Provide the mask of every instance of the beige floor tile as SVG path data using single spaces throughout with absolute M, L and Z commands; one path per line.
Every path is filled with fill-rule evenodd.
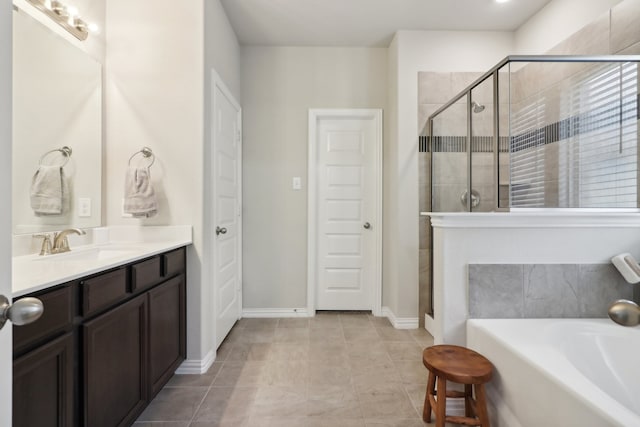
M 254 362 L 248 361 L 243 363 L 225 362 L 223 366 L 213 382 L 213 386 L 224 387 L 237 387 L 235 386 L 246 387 L 260 385 L 266 384 L 265 383 L 266 362 Z
M 250 415 L 250 411 L 257 392 L 257 387 L 212 387 L 200 406 L 193 419 L 193 421 L 211 422 L 216 421 L 246 420 Z
M 249 421 L 248 425 L 252 427 L 307 427 L 307 417 L 280 417 L 266 416 L 268 417 L 260 416 L 253 416 Z
M 274 342 L 309 342 L 309 328 L 277 328 L 275 331 Z
M 224 362 L 228 356 L 232 349 L 235 344 L 235 343 L 230 342 L 225 339 L 218 349 L 216 351 L 216 362 Z
M 352 385 L 352 372 L 350 367 L 346 364 L 331 363 L 329 364 L 321 364 L 310 362 L 309 371 L 309 384 L 313 386 L 328 385 L 337 386 L 348 385 Z
M 305 342 L 294 342 L 290 343 L 272 343 L 268 359 L 271 360 L 282 360 L 286 361 L 291 360 L 291 361 L 300 360 L 308 360 L 309 356 L 309 345 Z
M 343 328 L 338 327 L 334 328 L 313 328 L 310 330 L 309 337 L 310 342 L 315 343 L 319 343 L 323 344 L 335 342 L 344 342 L 344 337 L 342 329 Z
M 398 385 L 402 384 L 402 379 L 398 371 L 392 361 L 379 364 L 371 365 L 356 365 L 352 366 L 353 378 L 353 382 L 357 392 L 366 392 L 374 388 L 386 385 L 398 384 Z
M 371 328 L 351 327 L 344 327 L 343 330 L 344 336 L 347 343 L 360 342 L 372 342 L 376 343 L 380 341 L 380 337 L 378 334 L 376 329 L 372 327 Z
M 310 319 L 310 326 L 312 329 L 335 328 L 341 328 L 340 318 L 336 315 L 328 314 L 317 314 L 316 316 Z
M 425 398 L 426 390 L 426 386 L 419 384 L 405 384 L 404 388 L 413 404 L 415 408 L 421 411 L 423 407 Z
M 395 330 L 386 319 L 359 313 L 320 313 L 313 319 L 243 319 L 237 323 L 217 352 L 216 361 L 205 375 L 176 375 L 161 392 L 136 423 L 136 427 L 354 427 L 398 427 L 431 426 L 420 421 L 427 372 L 422 365 L 422 350 L 432 343 L 432 337 L 424 330 Z
M 331 418 L 348 419 L 362 419 L 362 413 L 358 399 L 353 386 L 349 385 L 345 386 L 327 385 L 311 385 L 308 390 L 308 400 L 307 415 L 310 417 Z
M 307 413 L 307 386 L 291 387 L 265 386 L 259 388 L 252 409 L 252 417 L 258 417 L 262 418 L 269 417 L 292 418 L 306 417 Z
M 275 329 L 279 323 L 279 319 L 250 318 L 246 319 L 246 318 L 239 321 L 244 322 L 244 328 L 250 330 L 266 330 Z
M 391 326 L 384 327 L 380 327 L 376 328 L 379 336 L 382 341 L 390 342 L 415 342 L 415 341 L 409 330 L 403 330 L 397 329 Z
M 274 386 L 304 386 L 308 384 L 310 375 L 309 362 L 306 360 L 299 360 L 281 361 L 271 361 L 267 364 L 265 372 L 265 385 Z
M 309 318 L 283 318 L 285 319 L 280 319 L 277 325 L 278 328 L 309 328 Z
M 335 364 L 346 365 L 348 361 L 347 348 L 346 344 L 334 341 L 330 341 L 324 344 L 315 342 L 310 343 L 308 359 L 312 362 L 317 362 L 314 364 Z
M 247 344 L 250 343 L 270 343 L 274 341 L 274 337 L 276 329 L 266 329 L 262 330 L 258 329 L 249 329 L 245 328 L 244 330 L 238 330 L 242 332 L 236 337 L 234 337 L 234 344 L 243 343 Z
M 339 317 L 341 323 L 344 328 L 368 328 L 373 327 L 373 323 L 370 320 L 369 316 L 365 314 L 340 314 Z
M 189 426 L 189 422 L 135 422 L 132 427 L 187 427 Z
M 365 425 L 368 427 L 422 427 L 434 425 L 435 424 L 428 424 L 424 423 L 420 420 L 416 419 L 390 419 L 388 420 L 367 420 Z
M 366 391 L 357 393 L 359 398 L 364 416 L 368 419 L 414 419 L 418 418 L 418 414 L 402 386 L 395 384 L 387 384 L 371 387 Z
M 366 427 L 363 419 L 337 418 L 329 418 L 313 417 L 308 419 L 304 425 L 306 427 Z
M 267 361 L 269 355 L 272 343 L 237 343 L 231 350 L 226 360 L 231 362 L 240 361 Z
M 383 345 L 385 345 L 387 351 L 391 359 L 397 361 L 411 361 L 422 360 L 423 347 L 414 342 L 387 342 Z
M 164 387 L 158 394 L 137 420 L 141 421 L 190 421 L 204 398 L 208 391 L 208 387 Z
M 189 424 L 189 427 L 248 427 L 252 426 L 248 417 L 244 419 L 224 419 L 215 421 L 195 422 Z
M 402 379 L 403 383 L 408 384 L 420 384 L 426 386 L 428 378 L 428 371 L 423 364 L 422 361 L 414 361 L 394 361 L 397 369 Z

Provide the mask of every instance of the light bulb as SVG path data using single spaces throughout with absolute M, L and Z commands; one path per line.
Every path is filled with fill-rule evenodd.
M 99 26 L 97 24 L 93 23 L 89 23 L 87 26 L 88 31 L 93 34 L 98 34 L 100 30 Z

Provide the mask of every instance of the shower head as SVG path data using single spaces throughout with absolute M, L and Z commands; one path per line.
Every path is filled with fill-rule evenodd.
M 472 101 L 471 105 L 474 113 L 479 113 L 483 111 L 484 111 L 485 107 L 484 105 L 479 104 L 475 101 Z

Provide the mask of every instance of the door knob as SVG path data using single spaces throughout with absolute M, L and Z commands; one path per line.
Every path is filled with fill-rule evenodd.
M 222 228 L 218 226 L 216 228 L 216 235 L 225 234 L 227 233 L 227 229 L 223 227 L 224 228 Z
M 370 230 L 371 226 L 369 222 L 366 222 L 363 226 L 364 228 L 368 230 L 369 228 Z
M 44 310 L 43 303 L 38 298 L 28 297 L 20 299 L 13 304 L 10 304 L 8 299 L 4 296 L 0 294 L 0 330 L 8 319 L 15 325 L 20 326 L 29 324 L 40 318 Z

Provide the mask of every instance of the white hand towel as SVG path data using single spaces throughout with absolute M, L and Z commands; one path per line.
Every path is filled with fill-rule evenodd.
M 135 217 L 150 217 L 156 215 L 158 206 L 154 190 L 151 183 L 149 168 L 142 168 L 128 167 L 125 179 L 125 189 L 124 212 L 132 215 Z
M 40 165 L 32 179 L 32 183 L 30 192 L 31 206 L 36 215 L 60 215 L 64 213 L 69 203 L 69 190 L 68 183 L 63 170 L 60 166 L 54 166 Z

